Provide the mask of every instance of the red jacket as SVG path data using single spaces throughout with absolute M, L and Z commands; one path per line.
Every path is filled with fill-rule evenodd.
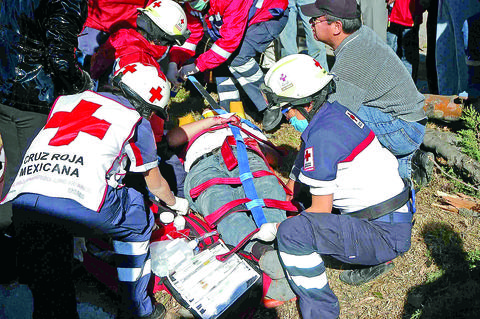
M 424 10 L 422 6 L 420 5 L 418 0 L 396 0 L 389 16 L 389 21 L 398 24 L 408 27 L 420 24 L 422 21 L 422 14 Z
M 167 46 L 162 46 L 154 45 L 149 42 L 139 33 L 134 29 L 121 29 L 111 35 L 107 41 L 102 45 L 92 58 L 90 72 L 93 79 L 98 79 L 118 58 L 118 65 L 120 68 L 131 63 L 140 62 L 146 65 L 152 65 L 156 67 L 160 70 L 160 67 L 157 61 L 166 55 L 168 48 Z
M 288 5 L 288 0 L 210 0 L 210 6 L 207 12 L 204 13 L 193 10 L 188 3 L 184 8 L 186 12 L 188 28 L 191 32 L 189 39 L 181 47 L 173 46 L 170 52 L 170 61 L 177 63 L 180 67 L 187 60 L 195 55 L 196 46 L 204 36 L 203 24 L 204 22 L 210 36 L 214 41 L 213 46 L 207 51 L 203 53 L 196 59 L 195 63 L 199 70 L 202 71 L 215 68 L 227 60 L 234 51 L 239 47 L 247 27 L 283 15 Z M 255 6 L 261 6 L 259 9 Z
M 88 15 L 84 26 L 89 27 L 109 33 L 111 33 L 121 28 L 136 28 L 137 8 L 144 8 L 155 0 L 152 0 L 88 0 Z

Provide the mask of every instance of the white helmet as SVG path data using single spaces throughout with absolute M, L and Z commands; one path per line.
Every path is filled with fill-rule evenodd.
M 303 54 L 294 54 L 285 57 L 276 62 L 269 70 L 266 75 L 264 80 L 265 84 L 261 87 L 269 105 L 279 105 L 283 106 L 287 105 L 294 106 L 303 105 L 313 100 L 323 91 L 329 91 L 324 89 L 329 84 L 328 89 L 333 83 L 332 78 L 334 77 L 321 67 L 320 63 L 310 56 Z M 323 99 L 322 103 L 324 102 L 326 94 Z
M 156 112 L 159 116 L 165 119 L 168 117 L 165 109 L 170 99 L 170 85 L 166 79 L 165 75 L 154 66 L 145 65 L 141 63 L 131 63 L 120 69 L 113 78 L 112 83 L 120 89 L 128 100 L 132 103 L 135 108 L 143 117 L 148 118 L 152 111 Z
M 152 3 L 144 9 L 142 8 L 136 8 L 140 13 L 137 18 L 137 26 L 147 33 L 147 39 L 158 45 L 182 45 L 190 35 L 190 32 L 187 28 L 187 19 L 184 11 L 180 5 L 172 0 L 159 0 Z

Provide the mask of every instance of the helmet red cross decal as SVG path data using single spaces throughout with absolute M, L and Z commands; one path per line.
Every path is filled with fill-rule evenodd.
M 184 24 L 184 19 L 181 19 L 180 23 L 183 24 Z
M 54 128 L 58 128 L 58 130 L 53 138 L 50 140 L 49 145 L 54 146 L 60 146 L 69 144 L 76 139 L 80 132 L 83 132 L 101 139 L 103 139 L 107 131 L 111 125 L 111 123 L 92 116 L 92 114 L 102 105 L 83 100 L 70 112 L 59 111 L 53 114 L 46 124 L 44 129 Z
M 150 99 L 149 100 L 152 104 L 155 100 L 159 100 L 160 101 L 162 99 L 163 95 L 161 94 L 162 88 L 160 86 L 156 88 L 156 89 L 152 87 L 150 91 L 150 92 L 152 95 Z
M 154 7 L 160 7 L 161 3 L 161 1 L 158 1 L 154 3 L 153 6 Z
M 133 73 L 137 71 L 136 68 L 136 64 L 129 64 L 131 65 L 127 65 L 124 69 L 123 74 L 125 74 L 129 72 Z

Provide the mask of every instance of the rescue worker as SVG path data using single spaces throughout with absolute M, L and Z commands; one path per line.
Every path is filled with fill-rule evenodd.
M 179 79 L 186 80 L 187 76 L 217 68 L 224 63 L 228 63 L 228 68 L 233 77 L 216 77 L 217 87 L 221 107 L 228 110 L 231 101 L 240 101 L 240 96 L 234 82 L 238 82 L 254 104 L 258 111 L 263 113 L 263 130 L 269 130 L 278 124 L 277 122 L 279 109 L 269 110 L 259 90 L 264 74 L 254 57 L 259 53 L 263 53 L 272 40 L 276 39 L 288 21 L 288 0 L 266 0 L 262 1 L 252 0 L 241 1 L 221 0 L 195 0 L 184 3 L 188 21 L 188 27 L 192 34 L 183 46 L 174 46 L 171 50 L 167 77 L 173 85 L 179 86 Z M 201 54 L 190 64 L 189 59 L 195 56 L 197 46 L 204 36 L 205 31 L 213 43 L 210 49 Z
M 277 163 L 279 155 L 268 142 L 266 136 L 258 129 L 243 122 L 236 116 L 229 113 L 210 117 L 174 128 L 167 133 L 167 140 L 170 147 L 186 146 L 183 151 L 184 167 L 187 173 L 184 185 L 184 193 L 192 209 L 202 215 L 209 224 L 217 229 L 225 243 L 234 247 L 239 244 L 263 222 L 276 223 L 286 219 L 286 210 L 297 210 L 291 203 L 285 202 L 286 196 L 283 184 L 272 171 L 270 165 Z M 295 297 L 283 275 L 278 281 L 274 274 L 263 304 L 267 307 L 274 307 Z M 253 254 L 259 261 L 260 269 L 268 271 L 273 261 L 279 264 L 277 255 L 271 244 L 252 240 L 242 249 Z M 238 129 L 247 150 L 242 159 L 242 151 L 239 147 L 238 135 L 233 132 Z M 250 172 L 241 171 L 246 163 Z M 253 185 L 246 185 L 246 180 L 252 181 Z M 256 189 L 254 193 L 248 187 Z
M 311 205 L 298 215 L 283 221 L 278 227 L 277 240 L 280 259 L 286 271 L 288 280 L 298 297 L 303 318 L 337 318 L 339 314 L 339 301 L 329 286 L 322 255 L 329 255 L 344 263 L 373 266 L 341 272 L 340 279 L 345 282 L 357 285 L 367 282 L 391 269 L 394 265 L 389 261 L 409 250 L 413 212 L 411 187 L 399 177 L 397 159 L 380 144 L 373 131 L 352 112 L 337 102 L 326 102 L 327 97 L 334 89 L 332 78 L 313 58 L 302 54 L 288 56 L 278 61 L 266 74 L 264 92 L 271 103 L 282 104 L 290 123 L 301 132 L 301 146 L 290 175 L 287 185 L 296 196 L 297 182 L 309 186 L 311 197 Z M 261 240 L 275 238 L 276 225 L 264 224 L 258 235 Z M 332 213 L 334 208 L 338 213 Z
M 144 9 L 138 7 L 137 23 L 136 21 L 137 28 L 126 28 L 120 29 L 113 33 L 109 38 L 99 49 L 93 56 L 90 71 L 93 79 L 99 79 L 116 62 L 114 67 L 115 71 L 130 63 L 139 62 L 146 64 L 155 66 L 160 69 L 159 61 L 163 59 L 172 45 L 182 45 L 189 36 L 190 32 L 187 28 L 187 21 L 185 13 L 180 5 L 172 0 L 161 0 L 153 2 Z
M 6 162 L 5 184 L 3 198 L 13 181 L 21 161 L 23 153 L 37 132 L 44 125 L 51 106 L 56 97 L 62 94 L 73 94 L 94 86 L 88 74 L 80 69 L 74 54 L 77 43 L 77 36 L 80 32 L 87 13 L 87 3 L 83 0 L 48 0 L 44 1 L 32 0 L 17 0 L 7 1 L 1 0 L 1 6 L 0 23 L 0 134 L 3 139 Z M 11 224 L 11 205 L 0 206 L 0 227 L 2 231 Z
M 400 176 L 411 180 L 412 158 L 415 152 L 419 152 L 419 148 L 423 140 L 427 118 L 423 108 L 425 97 L 420 93 L 407 70 L 395 52 L 370 28 L 362 25 L 360 8 L 355 0 L 332 1 L 328 0 L 316 0 L 315 2 L 301 7 L 303 14 L 310 17 L 311 26 L 316 39 L 329 45 L 334 50 L 335 62 L 331 70 L 335 77 L 337 90 L 329 98 L 329 102 L 337 101 L 358 115 L 362 121 L 374 131 L 381 144 L 388 149 L 398 158 Z
M 46 124 L 36 137 L 25 154 L 19 172 L 5 201 L 12 201 L 18 244 L 18 266 L 20 270 L 20 281 L 29 284 L 34 300 L 34 318 L 79 318 L 76 309 L 75 289 L 71 275 L 71 264 L 73 253 L 73 236 L 82 237 L 106 236 L 112 240 L 115 253 L 114 260 L 117 268 L 121 301 L 120 318 L 164 318 L 165 308 L 160 304 L 155 305 L 147 294 L 147 286 L 151 274 L 150 263 L 149 240 L 155 224 L 153 214 L 145 209 L 143 197 L 140 193 L 121 184 L 128 158 L 130 162 L 129 170 L 143 174 L 149 190 L 169 207 L 181 214 L 187 214 L 188 202 L 182 198 L 175 197 L 158 169 L 156 149 L 153 135 L 148 119 L 155 112 L 166 118 L 165 108 L 169 99 L 169 86 L 155 67 L 134 63 L 126 66 L 119 71 L 113 80 L 113 84 L 122 93 L 96 93 L 89 90 L 79 94 L 59 97 L 53 106 Z
M 117 1 L 113 2 L 109 0 L 88 0 L 88 14 L 83 29 L 79 38 L 79 49 L 82 55 L 81 59 L 88 59 L 97 51 L 98 47 L 106 41 L 110 35 L 120 29 L 127 28 L 131 28 L 135 29 L 137 26 L 137 8 L 144 8 L 154 0 L 127 0 L 119 2 Z M 88 60 L 83 62 L 88 64 Z

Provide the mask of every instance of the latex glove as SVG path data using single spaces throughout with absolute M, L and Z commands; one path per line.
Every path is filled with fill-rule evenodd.
M 189 204 L 187 200 L 186 199 L 174 196 L 176 201 L 175 200 L 175 204 L 171 205 L 167 205 L 170 209 L 175 210 L 178 214 L 182 215 L 186 215 L 188 212 L 189 208 Z
M 176 87 L 180 85 L 180 83 L 178 80 L 178 67 L 176 63 L 174 62 L 170 62 L 168 66 L 167 73 L 166 75 L 168 80 L 171 82 L 172 86 L 172 87 Z
M 190 64 L 182 66 L 178 72 L 178 77 L 181 79 L 186 80 L 189 75 L 191 75 L 195 74 L 199 72 L 199 70 L 195 64 L 193 63 Z
M 87 252 L 86 241 L 85 243 L 85 238 L 81 237 L 74 237 L 74 251 L 73 249 L 74 254 L 74 258 L 80 261 L 81 262 L 83 262 L 83 253 L 86 252 Z
M 276 237 L 278 225 L 278 223 L 266 223 L 261 226 L 259 231 L 251 238 L 254 239 L 259 239 L 266 242 L 270 242 L 274 240 Z

